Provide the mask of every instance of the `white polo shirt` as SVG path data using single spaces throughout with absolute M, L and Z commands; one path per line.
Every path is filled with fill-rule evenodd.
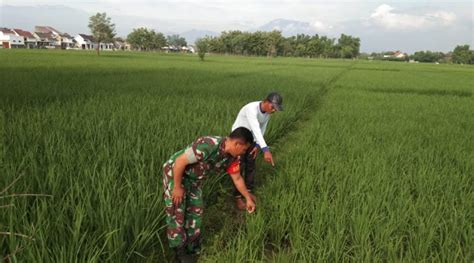
M 232 131 L 239 127 L 245 127 L 251 131 L 257 144 L 263 149 L 267 146 L 263 136 L 265 132 L 268 122 L 270 118 L 270 114 L 264 113 L 260 110 L 260 105 L 261 101 L 256 101 L 247 104 L 241 109 L 232 127 Z

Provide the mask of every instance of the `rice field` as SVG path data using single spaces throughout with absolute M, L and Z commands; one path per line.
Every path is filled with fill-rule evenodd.
M 251 215 L 237 213 L 232 205 L 231 180 L 224 175 L 211 176 L 205 185 L 205 242 L 200 260 L 204 262 L 304 262 L 327 261 L 415 261 L 472 262 L 474 242 L 474 153 L 474 68 L 469 66 L 357 61 L 210 56 L 202 63 L 196 56 L 149 53 L 104 53 L 98 58 L 93 52 L 0 50 L 0 137 L 1 168 L 0 185 L 0 246 L 3 260 L 14 262 L 165 262 L 171 259 L 164 234 L 164 203 L 162 198 L 161 167 L 169 156 L 199 136 L 228 134 L 240 107 L 251 101 L 262 99 L 268 92 L 278 90 L 284 97 L 285 111 L 273 115 L 265 138 L 273 150 L 276 166 L 272 167 L 259 159 L 257 212 Z

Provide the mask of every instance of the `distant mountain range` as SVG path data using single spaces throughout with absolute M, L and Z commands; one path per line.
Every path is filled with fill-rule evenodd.
M 283 36 L 291 36 L 299 34 L 306 34 L 313 35 L 318 33 L 315 27 L 308 22 L 284 19 L 276 19 L 255 29 L 257 30 L 264 31 L 268 31 L 277 30 L 282 31 Z
M 212 31 L 207 30 L 203 30 L 194 29 L 187 31 L 178 34 L 181 36 L 185 38 L 188 43 L 188 44 L 192 44 L 199 38 L 207 36 L 218 36 L 220 33 Z
M 0 27 L 19 28 L 30 31 L 37 25 L 48 25 L 57 28 L 58 30 L 72 34 L 83 33 L 89 33 L 88 25 L 88 20 L 91 14 L 82 10 L 59 5 L 19 6 L 14 6 L 4 5 L 1 12 L 2 19 L 0 22 Z M 151 25 L 150 28 L 166 34 L 178 34 L 186 39 L 189 44 L 193 44 L 196 39 L 206 36 L 216 36 L 221 33 L 204 29 L 193 29 L 181 32 L 172 29 L 173 24 L 172 21 L 162 21 L 158 19 L 142 18 L 127 16 L 112 16 L 112 20 L 116 25 L 117 35 L 124 37 L 129 33 L 138 25 Z M 265 24 L 254 28 L 249 28 L 248 31 L 265 31 L 280 30 L 286 36 L 294 35 L 302 33 L 307 34 L 313 34 L 317 33 L 315 29 L 310 23 L 306 22 L 284 19 L 276 19 Z
M 311 35 L 318 34 L 322 34 L 322 32 L 318 32 L 317 28 L 308 22 L 299 21 L 295 20 L 283 19 L 276 19 L 258 27 L 253 28 L 249 28 L 248 31 L 252 32 L 259 31 L 268 31 L 277 30 L 281 31 L 284 36 L 291 36 L 299 34 L 306 34 Z M 184 37 L 185 37 L 188 42 L 192 43 L 198 38 L 206 36 L 216 36 L 220 34 L 219 32 L 204 30 L 193 29 L 179 34 Z
M 353 35 L 361 38 L 361 50 L 366 52 L 394 50 L 401 50 L 405 52 L 413 52 L 419 50 L 432 50 L 445 51 L 452 50 L 457 44 L 472 43 L 472 37 L 468 40 L 472 33 L 472 21 L 466 21 L 463 26 L 441 29 L 433 28 L 422 31 L 401 31 L 388 33 L 374 25 L 368 26 L 367 21 L 359 20 L 342 21 L 332 27 L 319 22 L 314 21 L 309 22 L 279 18 L 262 25 L 251 26 L 242 29 L 250 32 L 259 31 L 281 30 L 284 37 L 299 34 L 306 34 L 311 35 L 318 34 L 336 38 L 342 33 Z M 79 33 L 89 34 L 88 24 L 89 18 L 92 14 L 83 10 L 60 5 L 14 6 L 0 4 L 0 27 L 18 28 L 30 31 L 37 25 L 44 25 L 51 26 L 59 30 L 73 35 Z M 196 39 L 205 36 L 216 36 L 220 34 L 207 28 L 198 28 L 186 25 L 180 20 L 121 15 L 110 15 L 116 26 L 117 36 L 126 37 L 136 27 L 146 27 L 165 34 L 178 34 L 186 38 L 188 44 L 193 44 Z M 228 28 L 225 30 L 232 30 L 235 28 Z

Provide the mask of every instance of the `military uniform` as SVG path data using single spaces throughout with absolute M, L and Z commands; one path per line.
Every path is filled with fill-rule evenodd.
M 222 137 L 212 136 L 206 136 L 199 138 L 187 147 L 173 154 L 169 160 L 164 164 L 163 169 L 164 174 L 163 179 L 164 195 L 166 210 L 167 237 L 171 248 L 177 248 L 185 246 L 189 252 L 196 252 L 199 246 L 202 221 L 203 208 L 202 191 L 202 182 L 207 176 L 209 172 L 221 173 L 228 172 L 239 172 L 236 164 L 239 160 L 224 152 L 226 139 Z M 176 158 L 184 153 L 190 162 L 185 168 L 182 180 L 182 183 L 185 190 L 185 196 L 179 206 L 174 206 L 172 198 L 172 193 L 174 186 L 174 178 L 173 169 Z M 227 170 L 232 168 L 233 171 Z

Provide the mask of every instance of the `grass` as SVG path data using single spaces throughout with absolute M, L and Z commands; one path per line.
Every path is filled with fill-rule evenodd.
M 277 262 L 363 260 L 392 261 L 470 261 L 474 259 L 469 247 L 473 247 L 472 189 L 473 159 L 473 107 L 472 67 L 448 65 L 433 65 L 282 58 L 255 58 L 224 56 L 212 56 L 203 63 L 194 56 L 136 53 L 105 53 L 100 57 L 84 52 L 29 51 L 1 50 L 0 98 L 3 129 L 3 154 L 0 190 L 21 174 L 25 175 L 9 190 L 15 193 L 40 193 L 54 196 L 50 198 L 31 197 L 0 200 L 0 206 L 14 203 L 15 209 L 0 209 L 0 231 L 20 233 L 34 237 L 34 241 L 15 236 L 0 236 L 0 247 L 3 255 L 11 254 L 18 247 L 25 248 L 12 257 L 11 261 L 98 262 L 110 261 L 151 262 L 167 260 L 170 256 L 164 236 L 161 165 L 170 155 L 200 135 L 227 135 L 238 111 L 245 103 L 263 98 L 268 91 L 279 90 L 285 97 L 285 111 L 273 116 L 266 136 L 273 147 L 277 165 L 274 170 L 259 160 L 258 212 L 251 216 L 234 212 L 230 200 L 230 180 L 224 176 L 211 177 L 206 183 L 205 242 L 202 261 L 273 261 Z

